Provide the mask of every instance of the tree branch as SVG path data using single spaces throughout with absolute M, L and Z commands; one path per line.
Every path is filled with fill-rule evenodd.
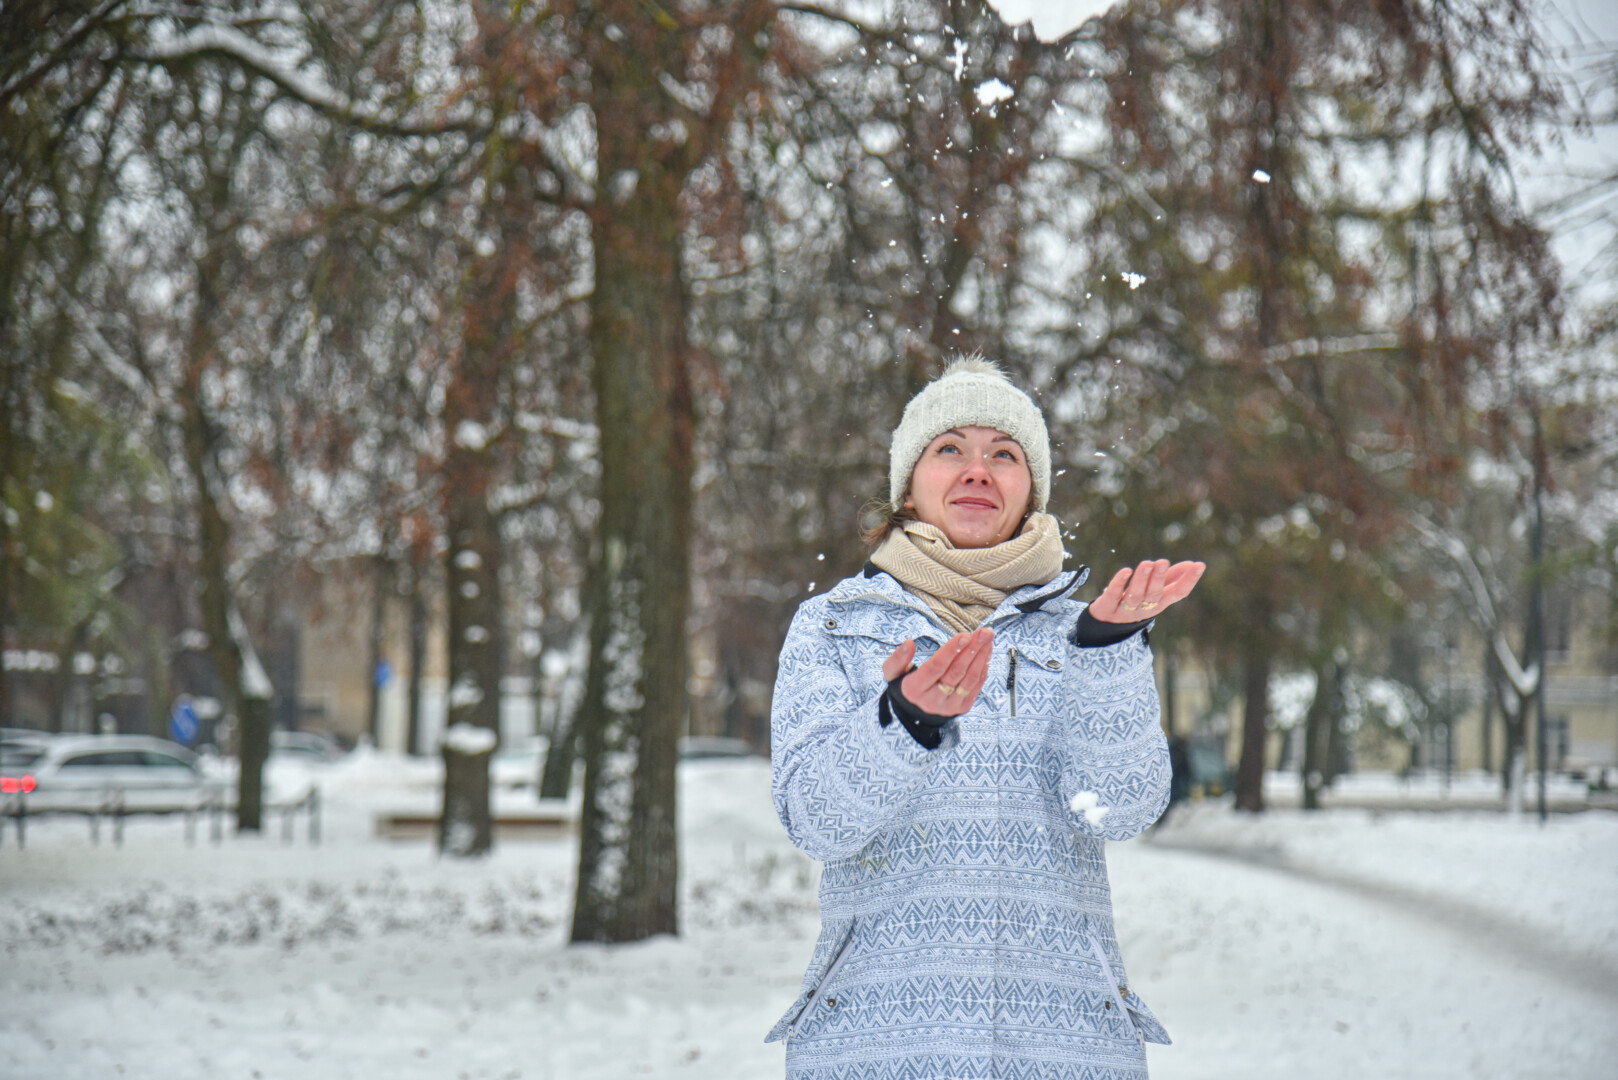
M 486 129 L 471 118 L 425 122 L 411 122 L 370 112 L 328 83 L 287 66 L 252 38 L 233 27 L 212 24 L 195 27 L 184 35 L 131 53 L 134 59 L 156 65 L 196 57 L 215 57 L 233 61 L 248 71 L 274 83 L 285 94 L 328 117 L 375 134 L 398 136 L 424 136 L 460 132 L 479 134 Z
M 877 28 L 846 15 L 830 11 L 816 5 L 801 3 L 782 3 L 777 5 L 777 10 L 781 12 L 790 12 L 817 17 L 848 26 L 862 35 L 886 39 L 894 36 L 891 30 Z
M 105 0 L 101 5 L 83 16 L 56 47 L 51 48 L 0 87 L 0 106 L 39 79 L 67 52 L 79 44 L 102 23 L 109 14 L 127 0 Z

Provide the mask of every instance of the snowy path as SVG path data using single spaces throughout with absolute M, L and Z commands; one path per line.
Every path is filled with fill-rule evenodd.
M 1228 860 L 1272 871 L 1394 909 L 1395 915 L 1463 935 L 1469 945 L 1492 951 L 1569 989 L 1586 992 L 1618 1011 L 1618 969 L 1602 950 L 1575 950 L 1505 915 L 1455 897 L 1434 895 L 1413 886 L 1365 878 L 1342 870 L 1293 862 L 1273 849 L 1248 850 L 1238 847 L 1202 847 L 1182 841 L 1160 839 L 1150 845 L 1160 851 L 1176 851 Z
M 1136 984 L 1171 1029 L 1176 1045 L 1148 1048 L 1154 1078 L 1312 1078 L 1419 1077 L 1490 1078 L 1606 1078 L 1618 1053 L 1618 995 L 1583 989 L 1478 939 L 1470 928 L 1280 871 L 1208 856 L 1134 843 L 1116 846 L 1110 854 L 1123 948 Z
M 563 840 L 508 844 L 477 865 L 437 863 L 425 844 L 384 845 L 366 839 L 366 799 L 333 791 L 328 846 L 315 850 L 247 840 L 188 849 L 165 823 L 132 826 L 125 849 L 89 848 L 81 827 L 41 824 L 27 850 L 0 849 L 0 1033 L 6 1078 L 444 1078 L 585 1080 L 653 1076 L 748 1080 L 781 1075 L 782 1049 L 758 1041 L 793 995 L 815 930 L 813 866 L 788 847 L 769 809 L 767 766 L 718 762 L 682 770 L 686 936 L 615 948 L 565 946 L 572 844 Z M 1487 890 L 1475 898 L 1491 927 L 1410 908 L 1436 892 L 1426 874 L 1448 858 L 1443 878 L 1464 884 L 1501 871 L 1602 882 L 1614 863 L 1605 820 L 1585 815 L 1546 845 L 1526 832 L 1506 846 L 1479 843 L 1490 823 L 1382 825 L 1351 817 L 1235 837 L 1220 817 L 1196 823 L 1201 840 L 1287 849 L 1288 837 L 1330 828 L 1338 864 L 1393 889 L 1348 889 L 1278 869 L 1136 841 L 1110 849 L 1121 937 L 1134 982 L 1177 1040 L 1150 1050 L 1154 1078 L 1606 1078 L 1618 1056 L 1618 1003 L 1612 989 L 1557 968 L 1553 957 L 1580 941 L 1606 958 L 1605 897 L 1563 908 L 1549 949 L 1520 953 L 1498 945 L 1502 925 L 1532 942 L 1540 930 Z

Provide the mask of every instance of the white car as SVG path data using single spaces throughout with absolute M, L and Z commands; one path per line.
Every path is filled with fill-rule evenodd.
M 32 744 L 12 743 L 0 758 L 0 787 L 8 794 L 24 794 L 31 810 L 84 809 L 115 803 L 130 811 L 204 804 L 223 795 L 225 786 L 199 769 L 196 755 L 179 744 L 151 737 L 128 735 L 62 736 Z

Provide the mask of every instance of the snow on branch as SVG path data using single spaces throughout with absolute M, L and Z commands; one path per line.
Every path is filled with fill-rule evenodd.
M 97 319 L 71 291 L 63 287 L 53 268 L 47 263 L 40 264 L 53 293 L 60 298 L 77 326 L 84 332 L 88 350 L 98 358 L 112 376 L 136 393 L 147 399 L 160 399 L 155 389 L 141 371 L 119 354 L 102 333 Z
M 1309 338 L 1270 347 L 1262 352 L 1264 362 L 1273 363 L 1308 356 L 1335 356 L 1375 350 L 1387 350 L 1399 347 L 1399 337 L 1390 333 L 1371 333 L 1335 338 L 1321 339 Z
M 238 608 L 232 603 L 227 614 L 230 633 L 236 644 L 241 657 L 240 692 L 244 698 L 252 700 L 271 700 L 274 696 L 273 686 L 257 654 L 246 626 Z
M 818 5 L 802 3 L 779 3 L 776 9 L 781 12 L 788 12 L 815 17 L 844 25 L 865 36 L 877 38 L 896 38 L 897 34 L 892 30 L 871 25 L 843 12 L 834 11 Z
M 289 65 L 253 38 L 233 27 L 214 24 L 196 26 L 181 36 L 158 42 L 133 54 L 137 59 L 158 64 L 189 58 L 207 56 L 223 57 L 238 63 L 252 73 L 269 80 L 294 99 L 326 115 L 371 132 L 401 136 L 442 134 L 447 132 L 474 130 L 478 126 L 469 118 L 423 122 L 408 121 L 369 110 L 326 82 Z
M 1462 572 L 1471 593 L 1474 620 L 1482 631 L 1490 637 L 1492 647 L 1504 673 L 1519 697 L 1528 698 L 1535 693 L 1539 685 L 1540 671 L 1537 663 L 1531 664 L 1525 669 L 1505 639 L 1493 601 L 1481 572 L 1463 540 L 1442 530 L 1422 515 L 1412 513 L 1409 519 L 1427 543 L 1450 558 Z

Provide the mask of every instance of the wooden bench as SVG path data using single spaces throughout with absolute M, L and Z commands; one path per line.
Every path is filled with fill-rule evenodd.
M 576 826 L 576 815 L 563 800 L 555 800 L 553 805 L 542 804 L 533 808 L 503 809 L 494 813 L 493 828 L 496 839 L 517 840 L 546 839 L 565 835 Z M 378 839 L 401 840 L 433 839 L 437 837 L 441 824 L 441 814 L 434 812 L 379 812 L 374 819 L 374 834 Z

